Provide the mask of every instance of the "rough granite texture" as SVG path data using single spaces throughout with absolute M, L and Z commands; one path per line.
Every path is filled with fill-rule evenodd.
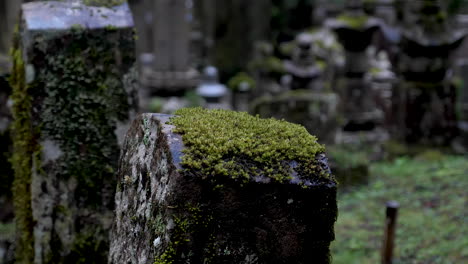
M 171 116 L 158 114 L 142 114 L 136 118 L 127 134 L 119 162 L 118 183 L 116 197 L 116 214 L 111 236 L 109 263 L 244 263 L 330 263 L 329 244 L 334 238 L 333 226 L 337 216 L 336 185 L 334 178 L 315 175 L 306 176 L 314 179 L 314 184 L 306 187 L 296 182 L 260 181 L 253 177 L 247 182 L 220 175 L 214 181 L 195 172 L 184 170 L 182 165 L 185 146 L 181 135 L 173 133 L 175 126 L 167 124 Z M 331 175 L 324 154 L 315 155 L 319 171 Z
M 15 151 L 12 161 L 16 179 L 13 184 L 17 232 L 17 247 L 16 258 L 18 263 L 102 263 L 107 261 L 109 231 L 112 223 L 116 182 L 115 175 L 120 148 L 119 144 L 136 110 L 136 85 L 134 29 L 130 10 L 126 4 L 111 8 L 85 6 L 76 1 L 72 2 L 47 1 L 23 4 L 21 25 L 17 33 L 13 52 L 14 68 L 10 82 L 13 88 L 13 143 Z

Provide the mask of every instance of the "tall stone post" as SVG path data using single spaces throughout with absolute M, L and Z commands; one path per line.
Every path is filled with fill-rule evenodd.
M 334 223 L 337 216 L 336 183 L 323 154 L 324 148 L 301 126 L 281 121 L 250 116 L 244 112 L 194 108 L 178 110 L 175 117 L 158 114 L 142 114 L 135 120 L 127 135 L 121 155 L 116 200 L 116 215 L 111 236 L 110 263 L 325 263 L 330 263 L 329 246 L 334 237 Z
M 198 84 L 198 73 L 193 67 L 190 57 L 191 32 L 192 14 L 193 5 L 192 1 L 180 0 L 156 0 L 152 2 L 153 26 L 153 31 L 152 33 L 154 57 L 149 65 L 142 68 L 141 82 L 143 86 L 148 87 L 150 95 L 167 96 L 180 95 Z
M 119 151 L 119 138 L 136 109 L 135 92 L 135 50 L 133 22 L 128 6 L 122 1 L 61 1 L 48 1 L 22 4 L 22 16 L 19 31 L 16 36 L 13 54 L 14 68 L 10 82 L 13 88 L 13 143 L 14 147 L 13 166 L 15 173 L 13 187 L 17 232 L 17 263 L 101 263 L 106 262 L 109 242 L 108 237 L 113 215 L 115 184 L 115 172 Z
M 188 70 L 189 44 L 190 40 L 189 36 L 190 28 L 190 22 L 187 16 L 189 15 L 185 0 L 157 0 L 154 4 L 155 25 L 154 44 L 154 49 L 156 56 L 154 66 L 155 71 L 174 71 L 182 72 Z
M 10 68 L 10 62 L 8 58 L 8 53 L 11 46 L 13 29 L 15 24 L 17 23 L 19 12 L 19 8 L 22 1 L 18 0 L 5 0 L 0 3 L 0 77 L 5 74 L 9 72 Z

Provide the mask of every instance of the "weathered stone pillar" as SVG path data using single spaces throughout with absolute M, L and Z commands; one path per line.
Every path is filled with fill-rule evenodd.
M 11 46 L 12 38 L 12 34 L 14 27 L 14 25 L 18 22 L 19 8 L 21 4 L 22 0 L 4 0 L 0 2 L 0 77 L 5 74 L 9 73 L 11 65 L 8 55 L 9 50 Z
M 139 57 L 143 54 L 152 52 L 152 31 L 150 23 L 153 18 L 152 13 L 152 5 L 153 1 L 149 0 L 128 0 L 129 4 L 131 8 L 133 16 L 135 20 L 135 25 L 137 29 L 137 36 L 138 34 L 137 43 L 137 51 Z
M 11 82 L 13 89 L 13 143 L 14 147 L 13 166 L 16 174 L 13 186 L 17 232 L 17 263 L 102 263 L 107 261 L 108 235 L 113 216 L 115 184 L 115 170 L 119 153 L 119 138 L 136 109 L 135 92 L 135 74 L 134 35 L 133 22 L 128 6 L 122 1 L 84 1 L 88 6 L 78 1 L 34 2 L 23 4 L 21 26 L 16 37 L 13 54 L 14 66 Z
M 126 137 L 119 165 L 119 175 L 116 199 L 116 216 L 111 236 L 110 263 L 330 263 L 329 246 L 334 237 L 333 227 L 337 216 L 336 184 L 323 154 L 324 148 L 301 126 L 272 119 L 263 119 L 239 112 L 193 108 L 176 111 L 176 118 L 159 114 L 142 114 L 135 120 Z

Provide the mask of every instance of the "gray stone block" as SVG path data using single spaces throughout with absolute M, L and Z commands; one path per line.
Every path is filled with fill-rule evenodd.
M 13 88 L 13 133 L 15 181 L 13 186 L 18 233 L 17 261 L 23 263 L 101 263 L 107 261 L 108 243 L 108 233 L 112 224 L 115 187 L 115 174 L 119 152 L 119 140 L 137 109 L 134 32 L 131 14 L 126 4 L 118 5 L 111 8 L 101 6 L 87 6 L 78 1 L 29 2 L 22 6 L 22 20 L 13 51 L 14 69 L 11 84 Z M 82 1 L 93 5 L 93 1 Z
M 187 146 L 183 135 L 174 132 L 176 127 L 167 123 L 171 116 L 158 114 L 143 114 L 136 119 L 127 134 L 120 160 L 116 204 L 116 216 L 111 236 L 110 263 L 330 263 L 329 246 L 334 237 L 333 227 L 337 216 L 336 183 L 330 172 L 324 155 L 320 153 L 312 157 L 317 167 L 315 175 L 302 175 L 300 169 L 302 162 L 288 161 L 282 164 L 289 169 L 290 175 L 282 175 L 291 180 L 277 181 L 267 177 L 260 165 L 256 175 L 249 175 L 248 179 L 235 177 L 231 174 L 219 175 L 215 173 L 207 175 L 196 169 L 188 169 L 186 164 Z M 254 157 L 244 159 L 240 155 L 236 166 L 250 166 Z M 219 144 L 220 150 L 228 145 Z M 225 161 L 233 157 L 226 156 Z

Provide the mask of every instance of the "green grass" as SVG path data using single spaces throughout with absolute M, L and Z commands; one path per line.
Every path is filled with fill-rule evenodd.
M 413 264 L 450 263 L 468 263 L 468 157 L 442 156 L 438 159 L 428 159 L 424 155 L 419 158 L 399 158 L 392 162 L 384 162 L 373 164 L 371 170 L 371 180 L 369 185 L 357 187 L 351 191 L 339 194 L 339 216 L 336 225 L 336 240 L 332 245 L 333 263 L 338 264 L 370 264 L 380 263 L 380 253 L 383 236 L 385 213 L 385 203 L 389 200 L 397 200 L 400 204 L 400 208 L 397 223 L 397 231 L 394 264 L 405 263 Z

